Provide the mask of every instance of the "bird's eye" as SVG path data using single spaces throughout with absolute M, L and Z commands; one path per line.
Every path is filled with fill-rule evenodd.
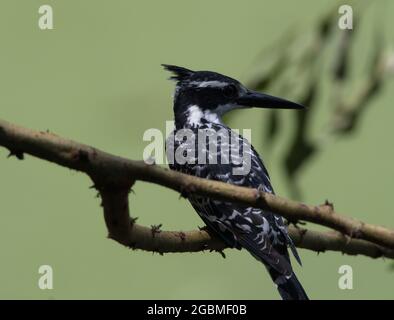
M 237 89 L 235 85 L 231 84 L 223 88 L 223 93 L 225 97 L 230 98 L 236 96 L 237 92 Z

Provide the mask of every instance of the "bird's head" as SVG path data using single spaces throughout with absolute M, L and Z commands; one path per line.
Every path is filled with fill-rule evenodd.
M 287 109 L 304 109 L 302 105 L 284 99 L 253 91 L 248 89 L 238 81 L 229 77 L 215 72 L 207 71 L 193 71 L 182 67 L 171 65 L 162 65 L 166 69 L 174 74 L 170 79 L 177 81 L 174 99 L 174 109 L 176 122 L 181 122 L 181 125 L 188 124 L 197 124 L 204 119 L 213 122 L 220 121 L 221 117 L 225 113 L 234 109 L 251 107 Z

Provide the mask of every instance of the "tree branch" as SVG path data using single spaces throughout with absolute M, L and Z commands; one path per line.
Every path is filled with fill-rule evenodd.
M 383 256 L 394 259 L 394 231 L 383 227 L 365 223 L 336 213 L 329 203 L 318 206 L 311 206 L 252 189 L 230 185 L 220 182 L 193 177 L 154 165 L 148 165 L 141 161 L 135 161 L 112 155 L 89 146 L 65 139 L 48 132 L 39 132 L 14 125 L 0 119 L 0 145 L 10 149 L 10 154 L 22 159 L 24 153 L 73 169 L 83 172 L 90 176 L 101 195 L 105 220 L 109 233 L 109 237 L 128 247 L 161 252 L 179 252 L 224 249 L 224 244 L 205 230 L 185 232 L 161 231 L 157 228 L 149 228 L 138 225 L 129 215 L 128 193 L 136 180 L 144 181 L 158 184 L 183 193 L 194 193 L 214 198 L 243 204 L 272 211 L 282 215 L 291 222 L 302 220 L 319 224 L 337 231 L 321 232 L 297 228 L 290 226 L 289 230 L 292 238 L 297 246 L 316 251 L 334 250 L 349 254 L 361 254 L 372 257 Z

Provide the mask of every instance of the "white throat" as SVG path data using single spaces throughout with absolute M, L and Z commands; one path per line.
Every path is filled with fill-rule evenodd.
M 189 125 L 196 126 L 200 125 L 202 122 L 202 118 L 209 122 L 213 123 L 222 124 L 221 116 L 226 112 L 236 108 L 236 105 L 230 104 L 224 105 L 219 105 L 216 109 L 203 111 L 198 105 L 192 105 L 188 107 L 186 112 L 187 114 L 187 122 Z

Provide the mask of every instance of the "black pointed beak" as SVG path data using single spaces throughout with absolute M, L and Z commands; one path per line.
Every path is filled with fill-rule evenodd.
M 248 91 L 237 99 L 237 104 L 248 107 L 268 108 L 287 109 L 305 109 L 305 107 L 299 104 L 284 99 L 253 91 L 248 90 Z

